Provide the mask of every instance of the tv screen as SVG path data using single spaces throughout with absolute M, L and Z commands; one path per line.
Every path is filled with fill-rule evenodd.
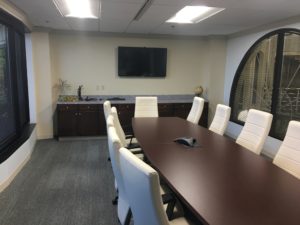
M 119 76 L 124 77 L 166 77 L 167 52 L 167 48 L 155 48 L 133 47 L 118 47 L 118 72 Z

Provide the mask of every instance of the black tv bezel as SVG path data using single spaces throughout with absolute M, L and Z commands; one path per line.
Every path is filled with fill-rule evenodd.
M 117 50 L 117 66 L 118 72 L 117 70 L 118 76 L 118 77 L 125 78 L 149 78 L 156 79 L 154 78 L 161 79 L 166 78 L 167 74 L 167 60 L 168 50 L 167 48 L 159 47 L 139 47 L 123 46 L 119 46 Z M 134 49 L 160 49 L 165 51 L 165 56 L 164 54 L 165 60 L 164 67 L 164 71 L 163 75 L 144 75 L 142 74 L 138 75 L 134 75 L 130 74 L 124 75 L 120 74 L 120 50 L 121 48 Z

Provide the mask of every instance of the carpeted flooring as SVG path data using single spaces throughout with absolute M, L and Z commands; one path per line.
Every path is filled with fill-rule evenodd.
M 59 142 L 55 140 L 48 140 L 38 141 L 30 160 L 13 181 L 7 189 L 0 193 L 0 225 L 115 225 L 119 224 L 117 220 L 116 206 L 112 206 L 111 201 L 115 195 L 113 183 L 114 180 L 110 164 L 107 160 L 108 155 L 107 146 L 107 139 L 102 140 L 74 141 L 65 141 Z

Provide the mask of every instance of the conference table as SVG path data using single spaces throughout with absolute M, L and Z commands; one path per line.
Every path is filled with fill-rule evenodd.
M 261 156 L 257 155 L 235 143 L 235 141 L 212 132 L 205 128 L 176 117 L 161 117 L 159 118 L 133 118 L 132 123 L 134 134 L 142 148 L 145 155 L 151 164 L 159 173 L 178 197 L 196 217 L 202 224 L 219 225 L 300 225 L 300 181 L 296 178 L 273 164 Z M 191 148 L 176 143 L 172 140 L 179 137 L 195 137 L 199 146 Z

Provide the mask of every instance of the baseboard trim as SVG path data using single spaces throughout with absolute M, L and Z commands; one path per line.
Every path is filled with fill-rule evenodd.
M 83 136 L 85 137 L 81 136 L 76 136 L 72 137 L 59 137 L 58 140 L 61 141 L 71 141 L 86 140 L 100 140 L 107 139 L 107 136 Z
M 48 139 L 53 139 L 53 135 L 51 133 L 50 135 L 46 134 L 41 134 L 43 135 L 37 135 L 37 139 L 39 140 Z
M 31 156 L 31 154 L 29 154 L 24 160 L 15 170 L 4 182 L 0 184 L 0 193 L 7 188 L 16 176 L 22 169 L 29 160 Z

